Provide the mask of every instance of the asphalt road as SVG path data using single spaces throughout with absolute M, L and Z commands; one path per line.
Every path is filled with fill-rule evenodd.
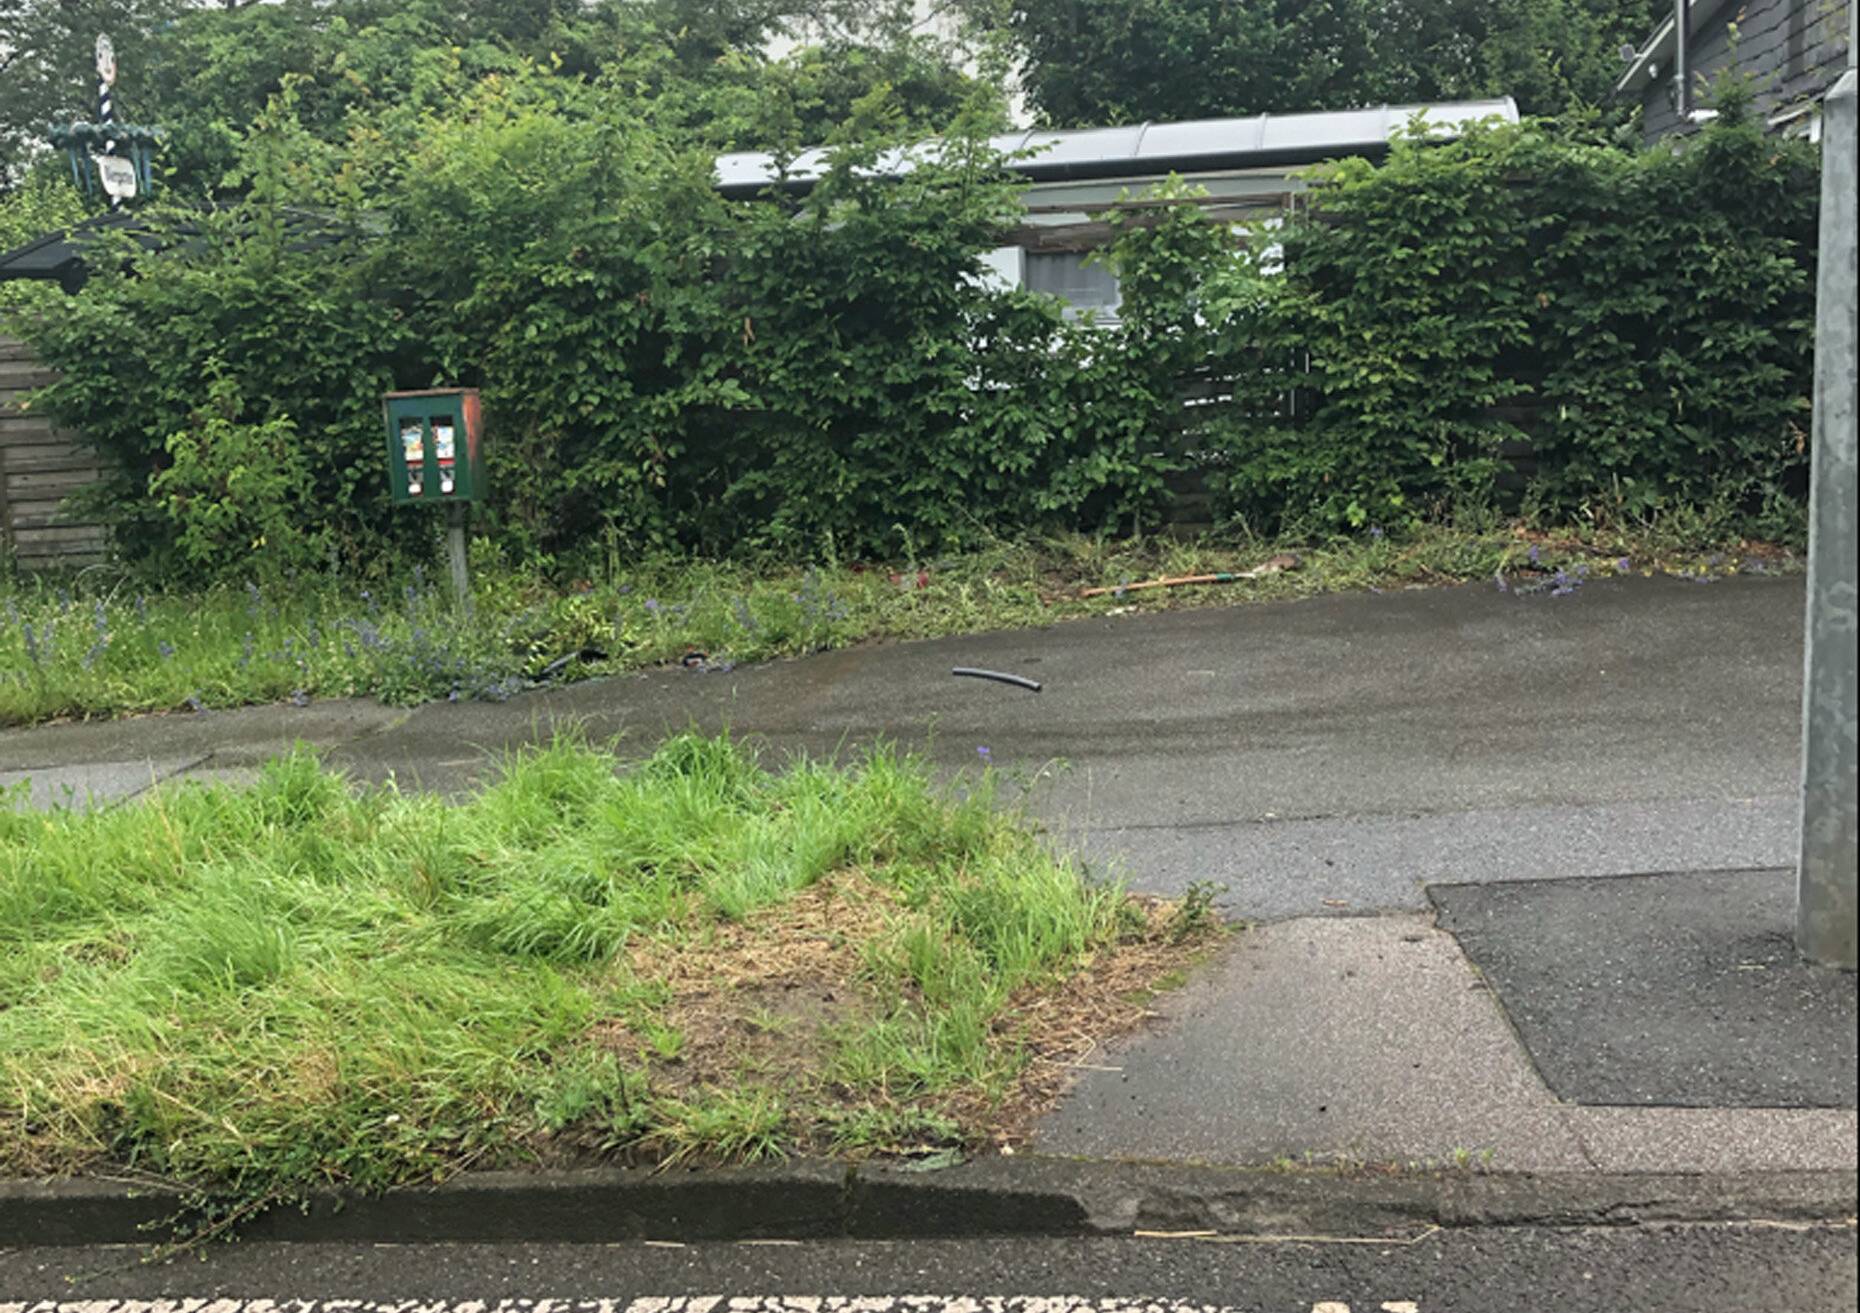
M 1023 1297 L 1001 1313 L 1069 1313 L 1083 1306 L 1109 1312 L 1121 1301 L 1142 1300 L 1156 1313 L 1183 1305 L 1278 1313 L 1398 1310 L 1408 1313 L 1583 1313 L 1821 1312 L 1853 1309 L 1858 1290 L 1852 1225 L 1811 1228 L 1715 1226 L 1443 1231 L 1389 1242 L 1223 1243 L 1189 1239 L 1139 1239 L 685 1246 L 348 1246 L 235 1244 L 147 1267 L 133 1250 L 0 1250 L 0 1311 L 24 1313 L 4 1302 L 59 1301 L 72 1313 L 149 1313 L 112 1302 L 124 1299 L 418 1301 L 423 1313 L 452 1313 L 456 1301 L 485 1301 L 471 1313 L 494 1313 L 500 1300 L 614 1300 L 611 1313 L 627 1313 L 627 1301 L 689 1295 L 723 1296 L 719 1309 L 789 1308 L 834 1313 L 834 1307 L 798 1302 L 810 1296 L 939 1296 L 925 1302 L 861 1301 L 857 1313 L 909 1313 L 952 1306 L 958 1298 Z M 261 1313 L 222 1303 L 212 1313 Z
M 719 674 L 664 671 L 586 683 L 496 706 L 434 704 L 337 752 L 360 774 L 451 789 L 481 775 L 484 760 L 568 721 L 643 749 L 668 730 L 731 727 L 783 751 L 826 755 L 881 737 L 926 750 L 947 769 L 973 768 L 984 746 L 995 763 L 1031 782 L 1034 809 L 1098 865 L 1120 868 L 1144 889 L 1174 894 L 1198 879 L 1227 885 L 1227 909 L 1253 918 L 1425 908 L 1422 883 L 1791 865 L 1796 843 L 1803 596 L 1800 579 L 1736 579 L 1710 584 L 1639 578 L 1590 583 L 1572 597 L 1520 596 L 1475 586 L 1088 620 L 1036 630 L 861 648 Z M 1041 694 L 949 676 L 958 664 L 1020 672 L 1044 681 Z
M 596 680 L 494 703 L 433 704 L 405 713 L 360 700 L 0 732 L 0 785 L 29 774 L 43 803 L 66 789 L 118 798 L 178 772 L 240 773 L 301 737 L 362 777 L 455 792 L 492 773 L 501 754 L 567 723 L 641 753 L 668 730 L 730 728 L 785 752 L 831 755 L 883 738 L 927 752 L 949 773 L 976 768 L 981 750 L 1030 789 L 1033 810 L 1097 869 L 1118 869 L 1141 889 L 1172 894 L 1199 880 L 1226 886 L 1225 908 L 1253 919 L 1427 909 L 1424 884 L 1787 866 L 1796 858 L 1804 587 L 1800 578 L 1738 578 L 1711 583 L 1632 578 L 1590 582 L 1570 597 L 1522 596 L 1479 585 L 1090 619 L 1030 630 L 858 648 L 720 673 L 664 670 Z M 1023 672 L 1045 683 L 1040 694 L 949 675 L 955 665 Z

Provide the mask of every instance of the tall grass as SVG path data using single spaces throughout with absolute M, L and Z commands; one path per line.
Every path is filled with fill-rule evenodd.
M 145 593 L 102 572 L 65 583 L 0 576 L 0 723 L 368 694 L 399 705 L 437 698 L 505 698 L 546 672 L 564 678 L 687 659 L 695 651 L 709 668 L 827 649 L 873 638 L 912 638 L 1034 625 L 1122 608 L 1160 609 L 1518 575 L 1547 580 L 1558 570 L 1733 572 L 1747 555 L 1722 516 L 1677 513 L 1651 525 L 1535 536 L 1496 521 L 1304 544 L 1229 538 L 1113 540 L 1066 538 L 1034 544 L 1002 544 L 963 555 L 890 564 L 830 563 L 807 569 L 778 563 L 611 559 L 582 578 L 514 569 L 481 542 L 471 615 L 461 619 L 437 584 L 423 574 L 369 587 L 327 579 L 180 594 Z M 1224 587 L 1076 597 L 1081 586 L 1117 587 L 1154 576 L 1240 571 L 1286 549 L 1301 556 L 1300 568 Z M 1770 554 L 1754 568 L 1786 567 L 1790 558 Z
M 624 774 L 606 752 L 566 739 L 515 756 L 500 780 L 461 804 L 389 790 L 357 791 L 304 750 L 271 762 L 250 786 L 184 783 L 112 811 L 36 813 L 0 807 L 0 1173 L 50 1173 L 108 1162 L 254 1194 L 332 1182 L 376 1188 L 480 1162 L 520 1162 L 551 1137 L 622 1154 L 754 1158 L 843 1137 L 862 1102 L 1000 1081 L 1018 1059 L 990 1028 L 1017 989 L 1062 977 L 1129 928 L 1120 891 L 1089 886 L 994 802 L 986 774 L 959 795 L 938 792 L 924 763 L 880 748 L 850 763 L 804 762 L 774 773 L 731 739 L 681 736 Z M 754 934 L 758 917 L 820 881 L 854 875 L 880 892 L 886 913 L 864 944 L 855 1008 L 820 1066 L 763 1086 L 659 1089 L 651 1056 L 678 1048 L 655 955 L 689 951 L 724 926 Z

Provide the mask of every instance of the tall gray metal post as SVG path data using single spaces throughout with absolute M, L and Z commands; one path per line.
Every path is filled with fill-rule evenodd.
M 1860 637 L 1860 573 L 1857 569 L 1856 336 L 1856 73 L 1851 65 L 1824 101 L 1813 422 L 1803 744 L 1802 844 L 1799 864 L 1796 939 L 1799 950 L 1810 960 L 1851 969 L 1856 968 L 1856 791 L 1860 778 L 1857 762 L 1856 642 Z

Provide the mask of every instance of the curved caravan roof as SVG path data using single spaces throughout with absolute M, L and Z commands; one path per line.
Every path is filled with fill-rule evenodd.
M 1467 123 L 1487 117 L 1515 123 L 1520 115 L 1513 99 L 1501 99 L 1394 106 L 1327 112 L 1273 115 L 1059 131 L 1029 129 L 992 137 L 991 146 L 1012 158 L 1009 167 L 1032 182 L 1192 172 L 1277 165 L 1294 166 L 1383 150 L 1416 116 L 1446 137 Z M 785 176 L 778 173 L 772 156 L 762 152 L 728 153 L 717 160 L 718 187 L 725 195 L 749 195 L 772 185 L 806 188 L 824 174 L 829 151 L 815 148 L 792 159 Z M 878 162 L 880 173 L 900 174 L 937 149 L 932 142 L 885 153 Z

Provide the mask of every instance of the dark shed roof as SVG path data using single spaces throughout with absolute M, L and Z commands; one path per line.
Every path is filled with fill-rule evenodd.
M 87 218 L 71 228 L 48 233 L 0 256 L 0 281 L 33 279 L 59 282 L 67 291 L 76 291 L 85 278 L 84 251 L 98 235 L 107 231 L 130 228 L 135 222 L 133 216 L 121 212 Z
M 116 212 L 91 217 L 66 230 L 53 231 L 0 256 L 0 280 L 39 279 L 59 282 L 70 292 L 78 289 L 86 276 L 86 255 L 108 232 L 128 233 L 145 251 L 199 244 L 202 230 L 198 222 L 185 216 L 152 222 L 134 213 Z M 291 248 L 305 250 L 323 246 L 354 227 L 329 214 L 295 207 L 285 207 L 282 217 Z

